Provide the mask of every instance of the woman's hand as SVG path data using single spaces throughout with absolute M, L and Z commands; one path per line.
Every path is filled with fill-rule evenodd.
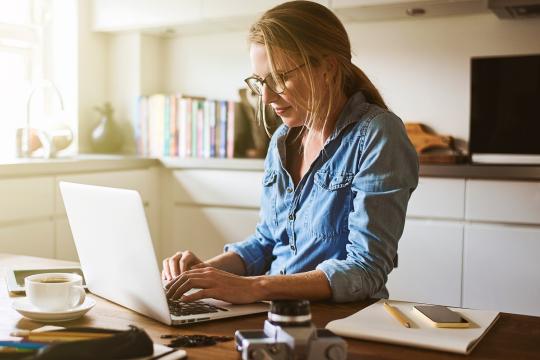
M 211 267 L 201 267 L 182 272 L 182 274 L 166 285 L 167 294 L 167 298 L 175 300 L 178 299 L 188 302 L 206 298 L 212 298 L 236 304 L 243 304 L 255 302 L 263 299 L 258 286 L 257 277 L 245 277 L 236 275 Z M 187 295 L 183 295 L 192 288 L 202 289 Z
M 195 254 L 190 251 L 184 251 L 182 252 L 178 252 L 172 256 L 163 260 L 162 279 L 166 281 L 170 281 L 177 277 L 186 271 L 191 270 L 189 269 L 205 266 L 205 265 Z

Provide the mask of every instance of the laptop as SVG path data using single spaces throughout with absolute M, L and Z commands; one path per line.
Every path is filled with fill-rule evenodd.
M 267 303 L 258 303 L 243 305 L 234 305 L 214 299 L 206 299 L 190 303 L 171 301 L 166 298 L 164 287 L 154 250 L 141 197 L 137 191 L 65 182 L 60 182 L 60 188 L 82 269 L 85 275 L 87 287 L 92 293 L 168 325 L 178 325 L 265 312 L 269 309 Z

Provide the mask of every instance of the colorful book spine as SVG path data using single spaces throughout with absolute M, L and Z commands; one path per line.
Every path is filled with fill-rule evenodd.
M 169 118 L 170 122 L 170 133 L 169 140 L 170 144 L 168 156 L 172 156 L 173 157 L 178 156 L 177 131 L 177 95 L 170 95 L 170 114 Z
M 186 113 L 185 136 L 186 140 L 185 147 L 185 156 L 187 157 L 191 157 L 192 155 L 192 103 L 192 99 L 186 99 Z
M 226 158 L 227 156 L 227 111 L 228 107 L 226 101 L 221 101 L 220 104 L 220 123 L 221 133 L 220 138 L 219 157 L 222 158 Z
M 211 101 L 207 100 L 205 101 L 204 102 L 204 111 L 203 116 L 204 120 L 203 131 L 203 157 L 205 158 L 209 158 L 210 156 L 211 139 L 210 138 L 210 125 L 211 121 L 210 118 L 211 114 L 210 109 L 210 105 Z
M 193 98 L 192 103 L 192 108 L 191 119 L 192 117 L 191 126 L 191 157 L 197 157 L 198 149 L 198 128 L 197 124 L 198 120 L 198 113 L 199 101 Z
M 164 96 L 163 113 L 163 139 L 162 156 L 168 156 L 169 152 L 170 144 L 170 96 Z
M 227 149 L 226 153 L 228 158 L 234 158 L 234 135 L 235 105 L 235 101 L 228 101 L 227 106 L 227 141 L 226 139 Z
M 209 119 L 210 123 L 209 128 L 210 146 L 209 153 L 209 157 L 214 158 L 216 157 L 216 101 L 210 101 L 209 106 L 209 113 L 210 111 Z
M 186 127 L 186 122 L 187 108 L 186 110 L 187 103 L 187 99 L 183 98 L 180 98 L 178 104 L 177 120 L 178 136 L 178 156 L 182 158 L 186 157 L 186 133 L 185 135 Z
M 200 158 L 203 157 L 204 147 L 204 101 L 198 101 L 197 116 L 197 148 L 196 157 Z
M 139 154 L 142 156 L 149 156 L 149 132 L 148 134 L 149 117 L 148 112 L 149 114 L 148 103 L 148 96 L 142 96 L 142 100 L 140 104 L 140 114 L 139 112 L 140 120 L 140 126 L 141 136 L 140 134 L 141 142 L 141 151 Z
M 233 101 L 211 100 L 183 97 L 179 94 L 171 95 L 155 94 L 150 96 L 141 96 L 137 97 L 133 111 L 133 132 L 137 154 L 143 156 L 160 157 L 233 158 L 235 154 L 235 113 L 237 104 Z

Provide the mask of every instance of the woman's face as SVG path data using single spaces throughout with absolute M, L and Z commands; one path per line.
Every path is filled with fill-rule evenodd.
M 284 92 L 280 94 L 275 93 L 265 84 L 263 87 L 262 99 L 265 105 L 270 105 L 276 113 L 288 127 L 298 127 L 304 125 L 307 117 L 307 111 L 304 106 L 300 106 L 300 104 L 305 104 L 309 96 L 309 88 L 300 72 L 306 69 L 301 67 L 286 75 L 286 88 Z M 267 52 L 263 44 L 251 44 L 250 51 L 250 56 L 253 74 L 264 80 L 270 73 L 270 65 L 268 59 Z M 303 64 L 299 63 L 290 68 L 284 69 L 277 68 L 276 71 L 282 73 L 295 68 Z

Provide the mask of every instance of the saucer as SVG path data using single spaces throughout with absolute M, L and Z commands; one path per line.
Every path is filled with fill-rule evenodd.
M 27 318 L 41 322 L 58 322 L 74 320 L 82 316 L 97 304 L 93 299 L 86 297 L 84 303 L 72 309 L 60 311 L 45 311 L 37 309 L 36 307 L 29 302 L 27 297 L 13 301 L 12 308 Z

